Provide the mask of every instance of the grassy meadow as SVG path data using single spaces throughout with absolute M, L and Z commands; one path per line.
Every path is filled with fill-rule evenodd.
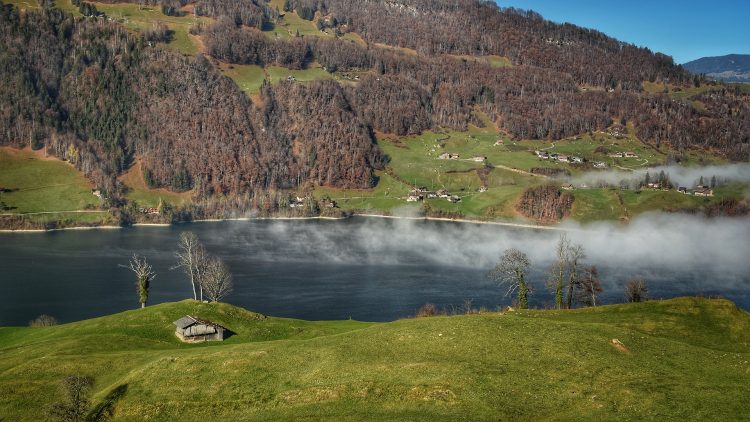
M 530 311 L 407 319 L 382 324 L 351 321 L 302 321 L 261 316 L 226 304 L 204 304 L 193 301 L 163 304 L 104 317 L 52 327 L 0 329 L 0 418 L 17 421 L 44 419 L 46 407 L 61 398 L 59 380 L 67 374 L 80 373 L 94 376 L 93 405 L 110 407 L 115 420 L 201 420 L 209 417 L 224 420 L 547 420 L 740 420 L 746 415 L 750 378 L 750 314 L 723 300 L 685 298 L 566 311 Z M 171 322 L 188 313 L 226 326 L 237 334 L 220 343 L 188 345 L 177 341 Z
M 48 212 L 75 211 L 95 208 L 101 205 L 101 201 L 92 194 L 92 184 L 79 172 L 69 164 L 54 158 L 46 158 L 43 152 L 27 149 L 21 150 L 3 147 L 0 150 L 0 187 L 10 191 L 0 193 L 0 199 L 11 209 L 7 212 L 23 214 L 27 213 Z
M 148 187 L 145 181 L 140 163 L 137 160 L 130 169 L 118 178 L 125 185 L 126 189 L 125 197 L 129 200 L 137 202 L 140 206 L 151 207 L 157 207 L 161 200 L 172 205 L 181 205 L 190 201 L 191 196 L 191 192 L 176 193 L 164 188 L 152 188 Z

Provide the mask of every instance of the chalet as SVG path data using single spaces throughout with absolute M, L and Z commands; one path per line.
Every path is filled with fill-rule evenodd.
M 625 152 L 624 155 L 625 158 L 638 158 L 637 154 L 634 152 Z
M 678 187 L 677 191 L 680 193 L 684 194 L 688 194 L 689 192 L 687 188 L 685 187 Z
M 607 167 L 606 163 L 602 162 L 596 162 L 593 164 L 594 168 L 600 169 L 607 168 Z
M 188 342 L 223 341 L 228 333 L 228 330 L 224 327 L 209 321 L 203 320 L 187 315 L 173 322 L 176 327 L 175 335 L 184 342 Z
M 500 139 L 498 139 L 494 144 L 494 146 L 503 146 L 504 144 L 504 140 Z
M 412 189 L 407 197 L 407 202 L 415 202 L 424 200 L 425 196 L 425 195 L 428 191 L 429 190 L 425 187 L 419 187 L 421 188 L 416 188 Z
M 487 192 L 488 188 L 485 186 L 481 186 L 478 190 L 479 193 L 482 193 Z
M 612 153 L 608 155 L 609 157 L 614 158 L 623 158 L 624 156 L 624 154 L 620 152 L 616 152 L 618 153 Z
M 139 212 L 140 212 L 144 214 L 160 214 L 160 212 L 158 208 L 149 207 L 145 207 L 143 208 L 139 208 Z
M 289 207 L 292 208 L 299 208 L 304 207 L 306 200 L 306 198 L 298 197 L 294 197 L 296 198 L 292 198 L 289 202 Z
M 461 201 L 461 198 L 455 195 L 453 195 L 449 197 L 448 196 L 447 200 L 452 203 L 457 203 Z
M 574 163 L 583 163 L 583 159 L 581 157 L 573 156 L 571 158 L 570 156 L 570 161 Z
M 96 197 L 100 199 L 102 199 L 102 195 L 100 190 L 92 190 L 92 194 Z
M 487 158 L 483 156 L 476 156 L 472 158 L 472 161 L 477 162 L 484 162 Z
M 694 194 L 695 196 L 706 197 L 711 197 L 715 196 L 713 190 L 709 188 L 704 188 L 706 189 L 700 189 L 696 190 Z
M 550 155 L 549 153 L 549 157 L 552 159 L 556 159 L 554 160 L 558 159 L 559 155 L 560 154 L 555 153 L 551 153 Z
M 560 162 L 569 162 L 570 160 L 570 158 L 566 155 L 558 155 L 557 160 Z
M 564 190 L 573 190 L 574 188 L 575 187 L 571 184 L 565 184 L 560 187 Z
M 325 208 L 337 208 L 337 204 L 334 200 L 327 198 L 325 198 L 321 200 L 321 205 Z
M 536 151 L 534 152 L 537 157 L 541 159 L 549 159 L 550 157 L 548 153 L 544 151 Z
M 449 198 L 450 196 L 449 192 L 447 190 L 443 189 L 439 190 L 435 193 L 441 198 Z

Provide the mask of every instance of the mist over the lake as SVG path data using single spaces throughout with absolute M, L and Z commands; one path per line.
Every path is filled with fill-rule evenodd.
M 590 171 L 567 179 L 575 185 L 600 186 L 600 185 L 617 186 L 624 183 L 633 187 L 644 181 L 647 172 L 651 175 L 651 180 L 655 181 L 662 171 L 669 176 L 674 185 L 690 188 L 698 184 L 701 178 L 707 185 L 714 176 L 718 183 L 743 182 L 750 182 L 750 163 L 730 163 L 730 164 L 698 166 L 691 167 L 676 165 L 645 167 L 627 171 L 619 169 L 614 169 L 599 171 Z
M 422 304 L 430 302 L 442 307 L 460 306 L 466 300 L 491 309 L 512 303 L 497 283 L 486 276 L 506 248 L 517 248 L 528 254 L 532 265 L 528 279 L 535 289 L 530 305 L 542 307 L 552 304 L 552 298 L 545 286 L 556 243 L 562 230 L 586 251 L 585 265 L 597 265 L 604 289 L 600 303 L 622 303 L 623 285 L 629 278 L 642 277 L 647 281 L 651 298 L 662 298 L 700 294 L 726 297 L 750 310 L 750 218 L 708 219 L 697 216 L 655 213 L 639 216 L 628 223 L 565 224 L 544 230 L 483 224 L 359 217 L 335 221 L 234 221 L 187 224 L 168 227 L 138 227 L 119 230 L 68 231 L 39 234 L 0 234 L 0 287 L 4 292 L 4 305 L 0 310 L 0 325 L 23 325 L 43 312 L 64 321 L 73 321 L 138 307 L 131 271 L 121 267 L 135 252 L 147 257 L 158 275 L 152 286 L 150 304 L 192 298 L 192 289 L 181 271 L 173 269 L 179 233 L 193 230 L 211 253 L 223 258 L 234 275 L 235 289 L 226 301 L 264 314 L 307 319 L 353 319 L 383 321 L 411 316 Z
M 555 244 L 561 231 L 566 231 L 573 242 L 582 244 L 591 263 L 621 263 L 628 266 L 656 263 L 678 267 L 693 265 L 718 269 L 730 272 L 750 272 L 750 263 L 748 259 L 750 232 L 750 219 L 708 218 L 676 214 L 651 213 L 637 217 L 628 224 L 612 223 L 597 223 L 585 225 L 566 223 L 551 230 L 540 230 L 521 228 L 502 228 L 489 224 L 430 224 L 420 220 L 371 218 L 356 226 L 330 224 L 320 225 L 291 225 L 285 222 L 274 222 L 269 229 L 276 239 L 292 239 L 284 246 L 285 252 L 283 259 L 305 261 L 321 260 L 347 264 L 370 264 L 407 265 L 417 261 L 456 267 L 490 268 L 505 249 L 513 247 L 526 252 L 533 262 L 542 263 L 552 260 Z M 255 237 L 253 232 L 238 234 L 237 242 L 245 241 L 249 247 L 264 241 Z M 256 253 L 268 260 L 278 260 L 278 255 L 260 246 Z M 352 246 L 345 238 L 355 241 L 356 247 Z

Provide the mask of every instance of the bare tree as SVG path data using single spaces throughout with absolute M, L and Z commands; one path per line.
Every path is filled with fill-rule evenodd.
M 43 314 L 29 322 L 29 326 L 34 327 L 44 327 L 57 325 L 58 321 L 54 317 L 44 314 Z
M 229 294 L 233 289 L 233 285 L 232 276 L 228 268 L 220 258 L 216 257 L 210 257 L 207 262 L 205 270 L 200 279 L 200 282 L 207 297 L 214 302 L 218 302 Z
M 88 397 L 90 390 L 95 382 L 92 377 L 84 375 L 70 375 L 63 378 L 61 387 L 65 395 L 65 400 L 57 403 L 53 404 L 49 411 L 51 419 L 69 422 L 77 422 L 86 420 L 86 415 L 91 407 L 91 403 Z
M 151 281 L 157 277 L 151 266 L 147 261 L 145 257 L 141 257 L 136 254 L 134 254 L 128 265 L 123 267 L 128 268 L 136 274 L 137 279 L 136 283 L 137 291 L 141 308 L 145 308 L 148 299 Z
M 599 294 L 603 292 L 603 290 L 599 276 L 598 270 L 596 266 L 590 266 L 585 269 L 583 276 L 579 283 L 578 298 L 578 302 L 588 306 L 597 306 L 597 299 Z
M 527 255 L 516 249 L 512 248 L 505 251 L 496 267 L 490 272 L 489 276 L 494 279 L 500 282 L 501 285 L 507 286 L 506 297 L 516 292 L 520 309 L 528 309 L 528 296 L 531 292 L 530 287 L 525 279 L 526 273 L 530 265 Z
M 570 242 L 567 237 L 567 234 L 563 232 L 561 234 L 555 250 L 557 260 L 553 264 L 550 270 L 550 281 L 549 285 L 553 291 L 555 296 L 555 305 L 556 309 L 562 309 L 564 296 L 563 294 L 563 290 L 566 268 L 566 262 L 567 252 L 570 247 Z
M 180 236 L 178 251 L 176 255 L 179 263 L 171 269 L 182 268 L 189 277 L 195 300 L 199 300 L 199 292 L 201 302 L 203 299 L 203 294 L 202 283 L 200 282 L 201 276 L 206 266 L 207 256 L 205 249 L 196 235 L 192 232 L 183 232 Z
M 644 279 L 640 278 L 636 278 L 628 281 L 625 286 L 625 292 L 626 300 L 632 303 L 641 302 L 646 300 L 648 295 L 648 291 L 646 283 Z
M 575 245 L 571 245 L 567 248 L 566 255 L 566 264 L 568 272 L 567 308 L 571 310 L 573 303 L 573 299 L 575 292 L 575 288 L 579 281 L 578 266 L 585 257 L 585 253 L 582 245 L 577 244 Z

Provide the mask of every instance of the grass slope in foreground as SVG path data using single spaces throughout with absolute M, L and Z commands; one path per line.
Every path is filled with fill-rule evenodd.
M 750 315 L 726 300 L 679 299 L 569 311 L 531 311 L 401 320 L 376 324 L 349 321 L 313 322 L 265 317 L 228 305 L 183 301 L 55 327 L 0 328 L 0 420 L 41 420 L 47 404 L 60 399 L 59 380 L 66 374 L 79 372 L 95 376 L 94 405 L 113 391 L 125 392 L 114 404 L 116 420 L 201 420 L 211 416 L 226 420 L 365 419 L 455 420 L 576 419 L 736 420 L 746 417 L 750 380 Z M 186 345 L 176 341 L 171 321 L 190 313 L 225 325 L 238 333 L 223 343 Z M 622 342 L 628 350 L 619 350 L 610 343 L 613 338 Z

